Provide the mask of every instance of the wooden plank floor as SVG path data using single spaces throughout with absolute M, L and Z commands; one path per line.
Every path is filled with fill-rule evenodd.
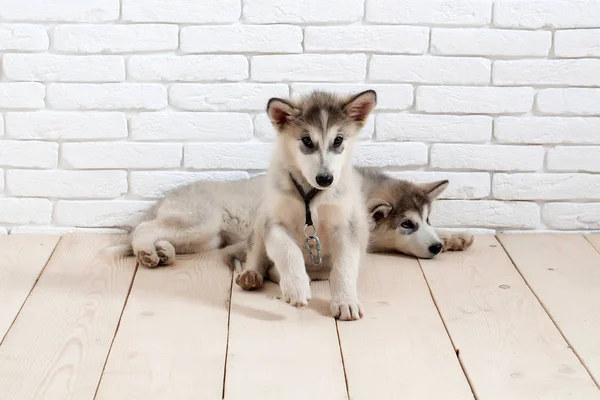
M 180 257 L 173 266 L 155 269 L 136 268 L 134 258 L 110 258 L 100 250 L 119 239 L 117 235 L 72 234 L 63 236 L 17 235 L 0 237 L 0 400 L 261 399 L 301 399 L 530 400 L 600 400 L 600 236 L 562 235 L 520 235 L 478 236 L 472 249 L 457 253 L 446 253 L 431 261 L 395 255 L 369 255 L 362 269 L 358 286 L 366 317 L 356 322 L 338 322 L 330 317 L 328 303 L 330 293 L 327 281 L 312 282 L 313 298 L 307 308 L 296 309 L 279 300 L 279 286 L 269 283 L 260 291 L 246 293 L 233 284 L 233 275 L 216 253 Z

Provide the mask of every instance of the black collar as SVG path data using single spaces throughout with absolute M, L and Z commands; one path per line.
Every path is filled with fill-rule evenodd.
M 289 175 L 296 188 L 300 195 L 303 199 L 305 204 L 306 220 L 306 226 L 313 226 L 313 222 L 312 220 L 311 213 L 309 205 L 312 200 L 317 194 L 322 191 L 313 187 L 309 192 L 305 192 L 301 185 L 298 183 L 290 172 Z

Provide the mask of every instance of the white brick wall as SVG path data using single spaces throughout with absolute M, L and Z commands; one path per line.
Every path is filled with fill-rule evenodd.
M 380 168 L 417 183 L 449 178 L 450 184 L 437 206 L 432 220 L 439 226 L 485 230 L 600 230 L 600 0 L 248 0 L 0 0 L 0 233 L 37 232 L 65 232 L 77 229 L 102 229 L 130 224 L 167 190 L 192 181 L 243 179 L 267 168 L 275 133 L 264 111 L 268 98 L 294 96 L 319 88 L 345 94 L 373 88 L 378 94 L 378 106 L 362 133 L 354 164 Z

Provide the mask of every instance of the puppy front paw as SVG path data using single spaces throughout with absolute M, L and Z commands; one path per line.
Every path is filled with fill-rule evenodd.
M 443 251 L 462 251 L 470 247 L 474 240 L 474 236 L 468 233 L 465 232 L 453 234 L 443 238 L 443 242 L 444 246 Z
M 283 299 L 292 306 L 299 307 L 306 306 L 311 298 L 310 281 L 307 275 L 302 277 L 282 278 L 279 283 Z
M 363 312 L 361 304 L 359 303 L 357 299 L 351 300 L 340 300 L 332 299 L 330 305 L 331 310 L 334 317 L 335 318 L 348 321 L 351 320 L 357 320 L 363 317 Z

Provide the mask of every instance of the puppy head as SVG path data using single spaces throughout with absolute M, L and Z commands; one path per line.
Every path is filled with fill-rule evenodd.
M 315 91 L 295 102 L 274 98 L 270 99 L 267 106 L 267 112 L 278 134 L 278 140 L 283 143 L 284 155 L 293 167 L 301 172 L 305 180 L 317 189 L 326 189 L 337 184 L 345 166 L 350 166 L 356 138 L 376 104 L 376 93 L 372 89 L 352 96 L 344 97 L 323 92 Z
M 371 236 L 371 244 L 374 248 L 382 250 L 392 250 L 422 258 L 432 258 L 441 252 L 443 246 L 434 229 L 430 224 L 429 217 L 432 202 L 445 190 L 449 182 L 445 180 L 419 185 L 401 180 L 389 179 L 381 183 L 381 187 L 367 200 L 367 204 L 374 228 Z

